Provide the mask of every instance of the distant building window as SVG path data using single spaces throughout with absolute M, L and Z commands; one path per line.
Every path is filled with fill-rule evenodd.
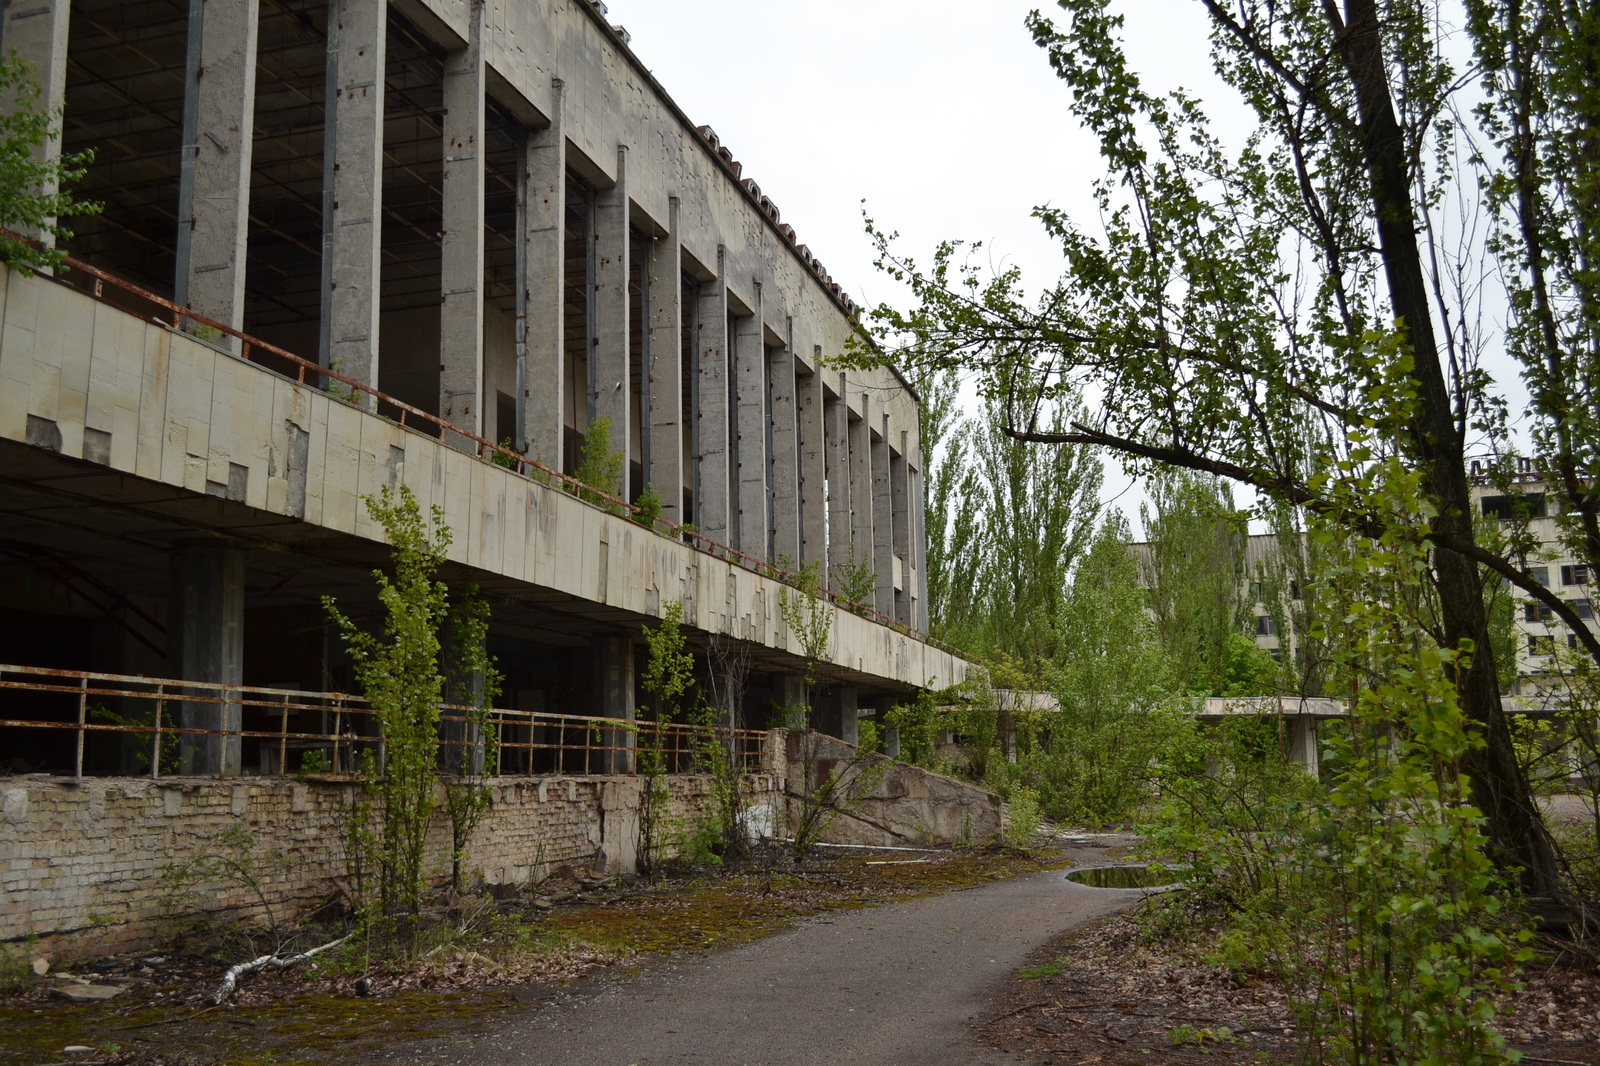
M 1278 662 L 1282 662 L 1282 649 L 1278 648 L 1269 649 L 1269 654 L 1273 661 Z
M 1549 635 L 1528 635 L 1528 654 L 1533 655 L 1550 655 L 1554 653 L 1554 637 Z
M 1570 649 L 1576 649 L 1578 646 L 1577 635 L 1569 633 L 1567 636 L 1567 644 Z
M 1514 496 L 1498 495 L 1481 497 L 1482 514 L 1486 517 L 1492 517 L 1507 520 L 1517 517 L 1519 512 L 1523 512 L 1529 517 L 1541 517 L 1546 513 L 1545 493 L 1527 493 Z
M 1256 635 L 1261 636 L 1274 636 L 1277 632 L 1276 626 L 1273 617 L 1266 615 L 1256 617 Z
M 1250 595 L 1253 602 L 1262 602 L 1263 586 L 1261 581 L 1252 581 L 1250 585 Z
M 1538 567 L 1524 567 L 1523 572 L 1524 576 L 1530 579 L 1535 583 L 1543 587 L 1549 587 L 1549 567 L 1540 566 Z
M 1587 598 L 1572 600 L 1571 604 L 1580 619 L 1588 620 L 1595 618 L 1592 601 Z
M 1586 565 L 1564 565 L 1560 567 L 1562 585 L 1586 585 L 1590 583 L 1591 577 L 1591 568 Z
M 1300 585 L 1297 580 L 1291 580 L 1290 585 L 1290 596 L 1292 600 L 1297 601 L 1302 600 L 1302 595 Z
M 1529 602 L 1524 605 L 1524 621 L 1534 623 L 1551 621 L 1555 615 L 1551 607 L 1541 603 Z

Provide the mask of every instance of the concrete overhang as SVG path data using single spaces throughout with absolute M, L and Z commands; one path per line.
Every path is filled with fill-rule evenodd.
M 212 535 L 283 558 L 286 565 L 313 565 L 326 592 L 355 587 L 388 558 L 382 531 L 367 515 L 360 498 L 387 486 L 409 485 L 425 509 L 439 505 L 455 534 L 449 557 L 456 575 L 474 577 L 500 608 L 556 619 L 528 622 L 574 641 L 591 632 L 635 632 L 677 600 L 695 640 L 719 633 L 746 642 L 759 669 L 798 673 L 805 669 L 803 649 L 780 615 L 780 597 L 796 594 L 778 581 L 451 447 L 432 437 L 52 280 L 0 269 L 0 483 L 8 500 L 7 529 L 17 536 L 28 522 L 43 522 L 59 536 L 121 538 L 129 572 L 151 574 L 175 539 Z M 876 621 L 830 607 L 832 637 L 821 677 L 885 693 L 948 685 L 965 679 L 968 664 L 958 656 Z

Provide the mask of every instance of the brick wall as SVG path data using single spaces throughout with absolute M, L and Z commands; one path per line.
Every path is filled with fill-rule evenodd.
M 158 942 L 167 896 L 160 881 L 163 868 L 201 853 L 228 826 L 241 823 L 261 841 L 259 855 L 286 860 L 273 865 L 268 891 L 274 905 L 291 912 L 315 905 L 334 891 L 333 879 L 345 875 L 344 821 L 353 786 L 342 782 L 269 779 L 93 778 L 82 780 L 29 776 L 0 780 L 0 942 L 39 937 L 34 952 L 59 959 L 141 948 Z M 469 864 L 493 884 L 537 882 L 559 864 L 598 866 L 617 873 L 634 868 L 639 780 L 627 777 L 548 777 L 497 780 L 489 811 L 471 841 Z M 678 817 L 698 808 L 710 786 L 707 778 L 686 775 L 667 778 Z M 449 821 L 441 811 L 431 829 L 428 859 L 435 869 L 449 870 Z M 774 774 L 751 774 L 752 804 L 780 802 L 782 781 Z M 250 896 L 209 894 L 213 906 L 242 909 L 253 902 Z

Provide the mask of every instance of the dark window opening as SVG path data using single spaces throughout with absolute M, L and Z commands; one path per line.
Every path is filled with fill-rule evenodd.
M 1509 520 L 1521 515 L 1525 517 L 1541 517 L 1546 513 L 1545 493 L 1528 493 L 1513 496 L 1499 495 L 1481 497 L 1482 515 L 1503 520 Z

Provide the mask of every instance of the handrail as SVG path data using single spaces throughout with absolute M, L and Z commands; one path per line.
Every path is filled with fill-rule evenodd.
M 105 302 L 103 287 L 107 283 L 171 312 L 171 323 L 153 314 L 149 319 L 155 324 L 182 333 L 184 319 L 242 342 L 238 357 L 250 363 L 252 349 L 264 351 L 299 367 L 297 381 L 304 386 L 308 371 L 329 378 L 358 393 L 369 395 L 402 411 L 398 424 L 408 429 L 406 418 L 414 416 L 439 427 L 441 434 L 453 433 L 476 444 L 476 458 L 487 462 L 495 452 L 521 467 L 536 471 L 546 481 L 564 482 L 565 490 L 587 503 L 582 494 L 591 494 L 610 505 L 607 509 L 621 508 L 637 521 L 641 509 L 619 497 L 586 484 L 575 478 L 387 394 L 370 385 L 254 337 L 71 256 L 65 256 L 61 264 L 95 279 L 91 297 Z M 689 541 L 691 547 L 727 561 L 732 561 L 800 590 L 799 576 L 706 536 L 702 533 L 656 518 L 648 528 Z M 956 656 L 965 657 L 967 653 L 881 613 L 871 607 L 851 601 L 829 589 L 819 588 L 816 594 L 825 601 Z M 6 238 L 39 247 L 37 241 L 0 227 Z M 57 277 L 51 280 L 81 292 L 85 291 Z
M 6 664 L 0 664 L 0 697 L 22 692 L 69 699 L 77 705 L 72 719 L 0 717 L 0 728 L 70 730 L 76 734 L 74 777 L 84 777 L 85 737 L 97 733 L 134 734 L 151 738 L 149 777 L 163 777 L 161 748 L 163 737 L 237 737 L 275 744 L 277 776 L 286 776 L 290 741 L 299 749 L 331 750 L 331 770 L 357 768 L 356 748 L 374 749 L 381 768 L 385 740 L 380 732 L 356 732 L 356 716 L 371 718 L 377 713 L 366 698 L 348 693 L 287 689 Z M 599 755 L 602 773 L 633 772 L 637 735 L 655 735 L 669 764 L 693 767 L 706 734 L 738 756 L 744 770 L 758 767 L 766 733 L 758 730 L 491 707 L 485 709 L 440 702 L 440 722 L 465 725 L 458 737 L 440 739 L 441 747 L 475 747 L 481 742 L 470 735 L 473 723 L 490 725 L 496 735 L 494 776 L 539 776 L 534 766 L 536 752 L 550 757 L 560 772 L 572 756 L 579 756 L 587 773 L 591 755 Z M 181 725 L 169 704 L 236 706 L 276 720 L 276 728 L 243 728 L 218 729 Z M 90 700 L 146 701 L 155 705 L 149 721 L 132 721 L 118 714 L 110 721 L 92 719 Z M 289 717 L 305 711 L 332 715 L 332 726 L 322 731 L 290 730 Z M 521 753 L 510 761 L 521 765 L 507 768 L 506 753 Z M 508 729 L 529 729 L 525 740 Z

